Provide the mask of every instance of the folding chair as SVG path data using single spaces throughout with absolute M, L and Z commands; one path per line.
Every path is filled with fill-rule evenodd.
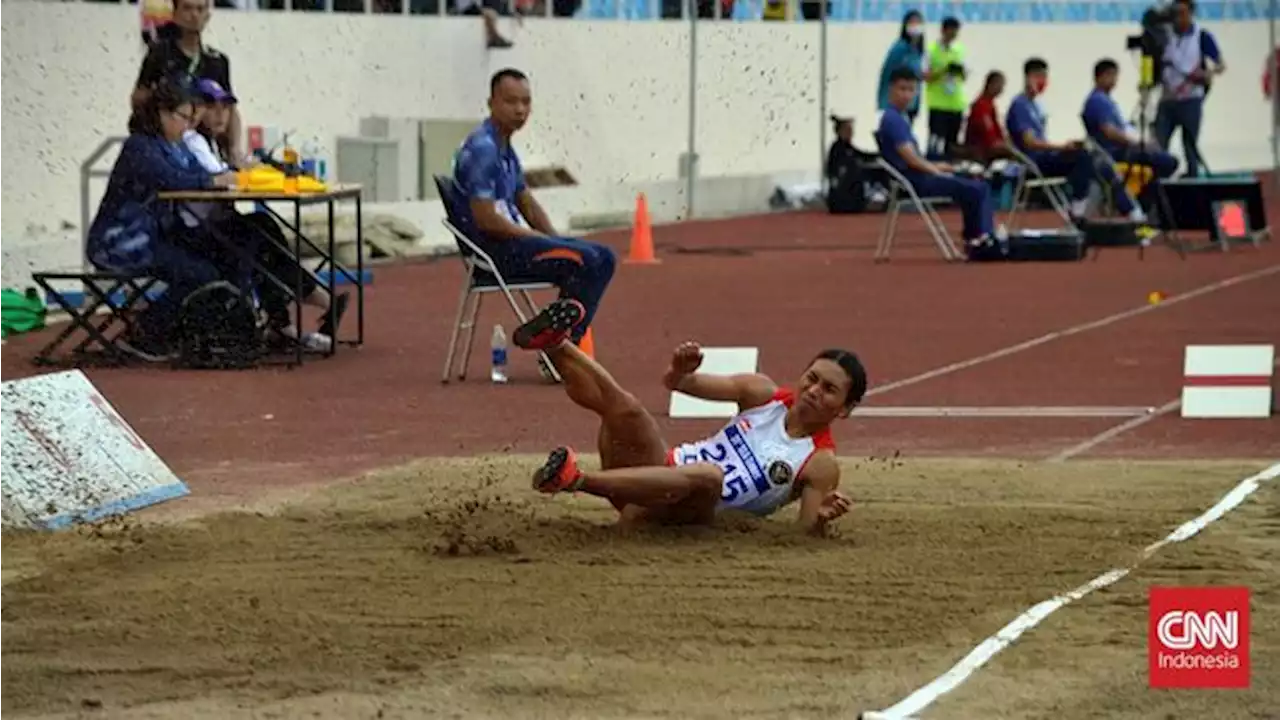
M 69 316 L 71 322 L 52 340 L 39 351 L 33 361 L 37 365 L 81 364 L 87 361 L 118 365 L 127 363 L 131 358 L 152 361 L 159 360 L 133 348 L 128 341 L 135 328 L 134 321 L 139 302 L 146 298 L 159 281 L 148 276 L 114 272 L 83 272 L 79 273 L 34 273 L 33 279 L 50 303 Z M 76 303 L 62 291 L 53 287 L 52 282 L 78 282 L 84 289 L 83 302 Z M 70 349 L 69 358 L 54 357 L 79 331 L 84 337 Z M 99 316 L 99 309 L 107 311 Z
M 897 222 L 901 209 L 901 192 L 905 192 L 917 208 L 932 238 L 946 261 L 964 261 L 964 255 L 956 248 L 935 208 L 936 204 L 950 202 L 950 197 L 921 197 L 904 175 L 882 158 L 878 158 L 877 162 L 890 179 L 889 196 L 886 212 L 886 221 L 875 254 L 875 263 L 888 261 L 896 234 Z
M 1039 189 L 1044 193 L 1054 211 L 1059 215 L 1066 227 L 1074 228 L 1069 209 L 1069 199 L 1066 192 L 1067 179 L 1063 177 L 1046 177 L 1036 163 L 1028 156 L 1010 142 L 1006 144 L 1013 157 L 1022 167 L 1023 171 L 1019 173 L 1014 192 L 1012 206 L 1006 222 L 1007 228 L 1011 231 L 1018 229 L 1017 220 L 1019 211 L 1024 208 L 1032 190 Z
M 1111 183 L 1099 171 L 1099 165 L 1108 163 L 1113 167 L 1135 203 L 1138 194 L 1149 182 L 1160 183 L 1151 168 L 1139 165 L 1131 166 L 1127 163 L 1118 163 L 1106 150 L 1091 139 L 1086 139 L 1085 148 L 1094 159 L 1095 174 L 1094 185 L 1100 195 L 1101 216 L 1111 220 L 1111 232 L 1101 232 L 1095 226 L 1087 243 L 1093 247 L 1093 261 L 1097 260 L 1103 247 L 1137 247 L 1138 260 L 1145 260 L 1145 250 L 1153 239 L 1142 240 L 1122 231 L 1124 227 L 1130 227 L 1134 224 L 1127 219 L 1117 219 L 1113 200 Z M 1178 253 L 1181 259 L 1186 260 L 1186 251 L 1175 228 L 1170 225 L 1168 230 L 1161 229 L 1157 235 L 1166 246 Z M 1172 209 L 1163 190 L 1157 187 L 1156 197 L 1158 214 L 1165 217 L 1172 217 Z M 1094 226 L 1106 225 L 1106 221 L 1089 223 Z
M 501 292 L 521 325 L 540 311 L 529 292 L 543 290 L 555 290 L 556 286 L 549 282 L 508 283 L 497 269 L 491 257 L 457 227 L 456 196 L 452 179 L 442 175 L 435 175 L 434 179 L 447 215 L 442 223 L 455 239 L 466 272 L 460 295 L 458 310 L 453 328 L 442 375 L 442 382 L 448 384 L 453 367 L 459 338 L 465 327 L 467 333 L 460 365 L 458 369 L 458 380 L 465 380 L 476 331 L 476 323 L 483 297 L 487 294 Z M 539 353 L 539 359 L 543 372 L 558 384 L 561 380 L 560 375 L 545 353 Z M 519 294 L 528 311 L 528 316 L 516 298 Z

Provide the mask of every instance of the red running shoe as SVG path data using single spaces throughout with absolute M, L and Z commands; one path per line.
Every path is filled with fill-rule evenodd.
M 545 464 L 534 473 L 532 485 L 535 490 L 548 494 L 560 492 L 573 492 L 580 489 L 583 477 L 577 463 L 576 453 L 570 447 L 560 447 L 550 453 L 549 457 Z
M 536 316 L 516 329 L 513 334 L 513 341 L 516 346 L 528 350 L 542 351 L 557 346 L 569 337 L 572 330 L 584 319 L 586 314 L 584 306 L 576 300 L 564 298 L 553 302 L 546 307 Z

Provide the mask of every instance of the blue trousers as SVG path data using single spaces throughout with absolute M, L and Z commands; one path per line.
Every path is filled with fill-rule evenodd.
M 153 255 L 152 265 L 148 270 L 149 274 L 166 285 L 166 289 L 162 295 L 149 303 L 148 308 L 139 318 L 139 324 L 146 335 L 157 342 L 165 342 L 172 334 L 182 303 L 190 294 L 204 285 L 224 278 L 223 272 L 212 260 L 170 237 L 160 236 L 153 240 L 151 248 Z
M 1066 177 L 1071 193 L 1071 200 L 1082 200 L 1087 199 L 1090 187 L 1095 177 L 1099 177 L 1107 183 L 1111 189 L 1115 208 L 1122 214 L 1127 215 L 1132 212 L 1135 206 L 1109 158 L 1095 158 L 1084 150 L 1076 152 L 1043 151 L 1031 153 L 1029 156 L 1047 177 Z
M 1151 167 L 1159 179 L 1167 179 L 1173 176 L 1179 165 L 1177 158 L 1164 151 L 1130 150 L 1115 160 L 1132 164 L 1145 165 Z
M 1198 144 L 1203 112 L 1203 98 L 1191 98 L 1159 102 L 1155 124 L 1156 138 L 1160 146 L 1167 150 L 1174 132 L 1180 129 L 1182 142 L 1187 165 L 1186 174 L 1193 177 L 1198 175 L 1200 164 Z
M 612 250 L 604 245 L 567 237 L 539 237 L 504 240 L 489 243 L 486 249 L 492 256 L 497 268 L 507 282 L 547 282 L 559 287 L 562 297 L 574 299 L 582 303 L 586 311 L 585 319 L 573 332 L 571 338 L 576 344 L 589 328 L 615 271 L 616 259 Z
M 926 175 L 913 173 L 907 177 L 921 197 L 934 196 L 944 196 L 949 197 L 960 206 L 963 218 L 963 237 L 966 241 L 994 235 L 994 206 L 989 185 L 981 180 L 962 178 L 950 175 Z

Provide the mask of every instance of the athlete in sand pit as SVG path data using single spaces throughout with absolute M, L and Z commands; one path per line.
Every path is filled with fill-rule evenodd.
M 838 418 L 847 417 L 866 392 L 865 370 L 854 354 L 844 350 L 824 350 L 811 362 L 794 390 L 777 387 L 767 376 L 756 374 L 721 376 L 695 374 L 703 358 L 698 344 L 684 343 L 677 348 L 663 382 L 668 388 L 708 400 L 737 402 L 740 412 L 712 437 L 668 450 L 655 420 L 634 396 L 621 387 L 604 368 L 566 339 L 586 313 L 577 301 L 562 298 L 515 331 L 512 341 L 521 348 L 546 351 L 561 374 L 566 393 L 576 404 L 597 414 L 602 419 L 598 444 L 602 468 L 598 471 L 582 470 L 571 447 L 558 447 L 533 477 L 533 487 L 543 493 L 582 492 L 608 499 L 621 514 L 620 523 L 709 524 L 720 509 L 737 509 L 764 516 L 798 499 L 800 524 L 817 534 L 850 509 L 850 500 L 838 491 L 840 473 L 829 425 Z

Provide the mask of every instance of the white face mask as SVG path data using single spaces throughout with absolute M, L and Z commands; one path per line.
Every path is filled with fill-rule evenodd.
M 908 25 L 906 29 L 906 33 L 908 37 L 916 38 L 921 36 L 923 32 L 922 26 L 918 25 Z

